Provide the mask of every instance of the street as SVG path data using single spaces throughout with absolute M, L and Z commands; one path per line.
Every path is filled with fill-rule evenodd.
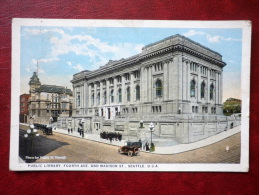
M 97 142 L 75 137 L 57 133 L 53 135 L 42 135 L 40 130 L 40 136 L 35 138 L 34 143 L 34 150 L 30 151 L 30 141 L 25 139 L 23 135 L 25 132 L 20 126 L 20 144 L 19 142 L 20 149 L 19 154 L 22 159 L 27 162 L 46 163 L 240 163 L 240 132 L 232 136 L 214 144 L 190 151 L 172 155 L 153 154 L 148 152 L 141 152 L 139 156 L 128 157 L 126 154 L 118 154 L 118 147 L 107 144 Z M 27 159 L 31 156 L 36 156 L 40 159 Z M 229 146 L 229 151 L 226 151 L 226 146 Z M 52 159 L 47 157 L 56 157 Z

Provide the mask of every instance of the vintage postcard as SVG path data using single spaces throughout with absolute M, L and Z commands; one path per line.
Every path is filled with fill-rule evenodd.
M 12 77 L 10 169 L 14 171 L 35 170 L 122 171 L 203 171 L 226 172 L 247 172 L 249 168 L 249 113 L 251 24 L 247 21 L 178 21 L 124 20 L 74 20 L 52 19 L 18 19 L 13 19 L 12 30 Z

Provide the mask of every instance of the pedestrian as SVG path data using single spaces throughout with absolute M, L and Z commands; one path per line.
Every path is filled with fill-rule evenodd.
M 70 128 L 68 128 L 68 134 L 70 134 Z
M 118 138 L 120 142 L 122 140 L 122 136 L 119 132 L 118 134 Z
M 81 130 L 82 138 L 84 138 L 84 132 L 82 128 Z
M 146 151 L 147 151 L 151 150 L 149 148 L 149 143 L 147 141 L 145 145 Z
M 141 138 L 139 139 L 140 149 L 142 149 L 142 143 Z
M 73 132 L 73 128 L 70 129 L 72 135 Z
M 78 131 L 81 137 L 82 132 L 80 128 L 78 128 Z
M 113 137 L 109 136 L 110 144 L 112 143 L 112 138 Z

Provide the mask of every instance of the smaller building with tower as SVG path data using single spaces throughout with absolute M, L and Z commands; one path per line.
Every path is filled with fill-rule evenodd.
M 67 119 L 72 116 L 72 112 L 73 96 L 72 91 L 63 86 L 51 85 L 41 84 L 40 80 L 35 71 L 29 81 L 30 91 L 30 97 L 28 101 L 29 109 L 29 120 L 31 120 L 27 122 L 33 123 L 48 124 L 53 122 L 57 122 L 61 118 L 63 119 L 65 124 L 67 124 Z

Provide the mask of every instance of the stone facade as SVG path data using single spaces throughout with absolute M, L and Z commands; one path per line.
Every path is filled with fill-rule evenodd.
M 148 124 L 152 121 L 155 125 L 154 136 L 173 139 L 185 143 L 193 142 L 218 133 L 229 127 L 228 120 L 222 113 L 222 72 L 225 65 L 220 54 L 205 47 L 185 37 L 179 35 L 175 35 L 155 43 L 145 46 L 140 54 L 133 56 L 129 58 L 116 61 L 112 61 L 96 70 L 92 71 L 86 70 L 74 75 L 72 80 L 74 97 L 73 118 L 72 126 L 77 129 L 80 120 L 84 119 L 84 131 L 97 134 L 103 131 L 115 131 L 121 133 L 129 138 L 137 138 L 148 139 Z M 143 120 L 145 128 L 139 129 L 139 122 Z

